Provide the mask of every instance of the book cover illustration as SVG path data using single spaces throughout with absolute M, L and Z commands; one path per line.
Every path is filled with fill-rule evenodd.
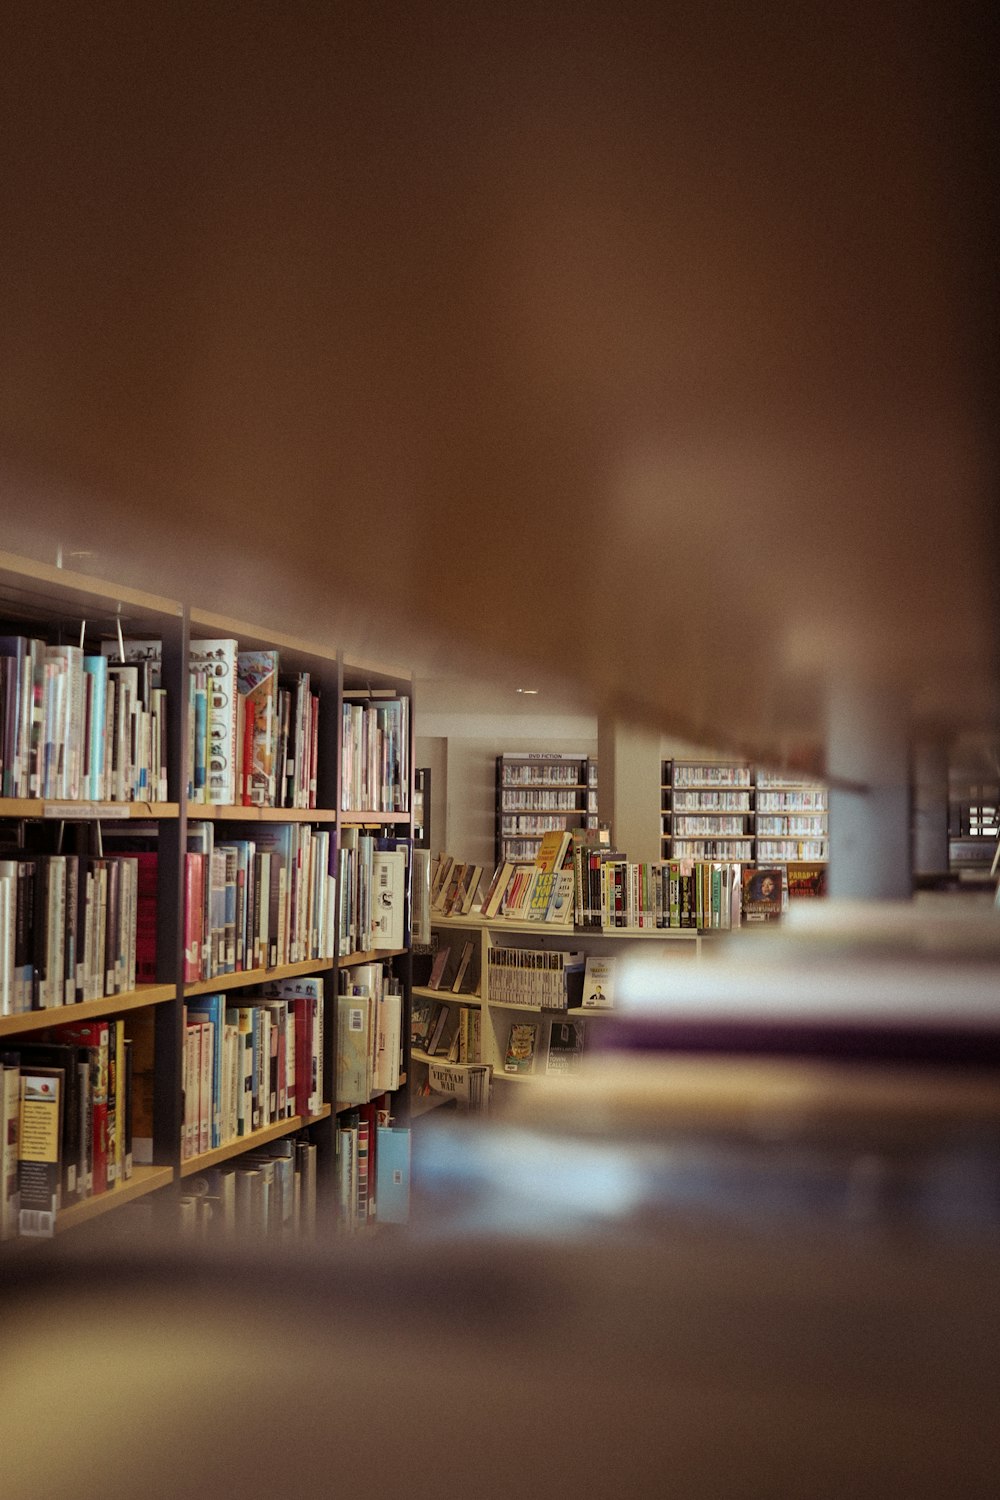
M 790 900 L 804 898 L 817 898 L 827 895 L 827 865 L 820 863 L 790 862 L 787 866 L 788 895 Z
M 779 868 L 745 868 L 742 877 L 742 914 L 744 922 L 753 923 L 771 922 L 779 920 L 782 908 L 783 871 Z
M 605 1009 L 613 1009 L 615 1004 L 616 959 L 612 957 L 602 957 L 595 955 L 588 955 L 585 966 L 582 1004 L 584 1008 Z
M 546 1074 L 564 1076 L 578 1071 L 584 1050 L 585 1030 L 583 1022 L 553 1021 L 550 1028 L 548 1051 L 546 1061 Z
M 520 1023 L 516 1022 L 511 1024 L 504 1059 L 504 1071 L 509 1074 L 526 1075 L 533 1071 L 537 1031 L 537 1023 Z
M 450 955 L 450 946 L 443 946 L 437 951 L 428 981 L 428 988 L 436 990 L 441 987 Z
M 239 651 L 237 658 L 237 684 L 239 695 L 246 700 L 247 736 L 250 750 L 249 763 L 245 757 L 240 800 L 249 805 L 276 806 L 276 764 L 278 725 L 278 652 L 273 650 Z

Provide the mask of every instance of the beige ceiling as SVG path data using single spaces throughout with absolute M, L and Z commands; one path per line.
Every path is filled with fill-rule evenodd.
M 337 639 L 440 676 L 471 672 L 507 691 L 531 669 L 578 682 L 584 699 L 706 742 L 821 764 L 824 706 L 832 683 L 859 674 L 906 696 L 919 727 L 996 729 L 998 688 L 988 165 L 989 52 L 973 6 L 566 4 L 493 6 L 410 4 L 123 6 L 4 20 L 4 227 L 0 264 L 0 447 L 8 546 L 97 553 L 90 571 L 129 575 L 220 609 Z

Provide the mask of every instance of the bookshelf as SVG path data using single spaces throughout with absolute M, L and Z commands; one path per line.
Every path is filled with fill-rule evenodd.
M 829 854 L 828 794 L 824 784 L 798 778 L 786 772 L 772 772 L 743 761 L 665 759 L 661 768 L 661 858 L 729 860 L 765 866 L 802 862 L 826 864 Z
M 7 1114 L 19 1117 L 20 1075 L 39 1070 L 59 1026 L 95 1026 L 112 1059 L 109 1090 L 118 1126 L 110 1130 L 113 1183 L 94 1176 L 67 1192 L 77 1162 L 65 1149 L 72 1136 L 64 1120 L 59 1146 L 60 1202 L 36 1221 L 5 1222 L 1 1250 L 88 1223 L 150 1194 L 181 1216 L 181 1184 L 195 1178 L 202 1193 L 233 1165 L 240 1170 L 277 1145 L 310 1156 L 325 1208 L 336 1219 L 336 1178 L 344 1120 L 336 1113 L 336 990 L 358 965 L 379 965 L 392 972 L 400 992 L 401 1047 L 409 1032 L 409 917 L 397 943 L 380 948 L 376 937 L 355 953 L 343 934 L 343 849 L 358 833 L 397 844 L 405 870 L 412 823 L 412 681 L 407 673 L 349 662 L 335 649 L 9 554 L 0 554 L 1 752 L 7 776 L 0 784 L 0 1047 Z M 227 1098 L 215 1037 L 237 1048 L 235 1017 L 272 1007 L 284 1072 L 278 1084 L 281 1107 L 257 1128 L 239 1128 L 234 1081 L 225 1118 L 213 1125 L 202 1110 L 207 1149 L 189 1150 L 192 1098 Z M 242 680 L 251 654 L 273 661 L 266 768 L 254 739 L 256 680 Z M 363 728 L 361 802 L 347 793 L 348 718 Z M 398 1092 L 379 1100 L 386 1118 L 406 1124 L 406 1048 L 400 1060 Z M 65 1100 L 100 1098 L 84 1064 L 72 1089 L 58 1073 Z M 315 1069 L 312 1092 L 294 1091 L 292 1056 Z M 101 1154 L 81 1124 L 79 1169 Z M 98 936 L 116 962 L 83 960 L 85 942 L 97 952 Z M 197 1076 L 191 1062 L 192 1030 L 205 1048 Z M 127 984 L 131 943 L 141 976 Z M 205 887 L 193 894 L 192 869 L 205 874 Z M 99 729 L 101 709 L 124 716 Z M 218 1024 L 202 1017 L 217 996 Z M 22 724 L 13 687 L 24 694 Z M 19 920 L 30 942 L 22 953 Z M 124 648 L 126 670 L 114 671 Z
M 496 817 L 495 860 L 532 864 L 544 832 L 597 825 L 597 762 L 584 754 L 501 753 L 496 759 Z
M 596 1038 L 597 1029 L 617 1012 L 583 1006 L 582 983 L 586 957 L 620 960 L 628 953 L 661 953 L 672 963 L 697 962 L 718 935 L 694 929 L 655 930 L 574 929 L 499 917 L 487 920 L 477 911 L 461 917 L 432 916 L 433 949 L 449 946 L 449 959 L 439 989 L 421 983 L 413 985 L 414 1015 L 418 1027 L 422 1002 L 445 1007 L 449 1013 L 435 1054 L 428 1051 L 423 1039 L 412 1044 L 411 1110 L 415 1118 L 434 1107 L 428 1072 L 434 1066 L 447 1075 L 478 1064 L 491 1070 L 491 1107 L 504 1108 L 504 1084 L 532 1082 L 552 1074 L 546 1072 L 552 1029 L 569 1021 L 579 1026 L 584 1048 Z M 493 957 L 513 950 L 532 955 L 532 963 L 545 954 L 554 965 L 576 958 L 569 971 L 569 1003 L 563 1008 L 512 995 L 503 989 Z M 469 1060 L 448 1060 L 447 1043 L 462 1009 L 480 1016 L 478 1051 Z M 536 1026 L 531 1066 L 523 1072 L 507 1072 L 504 1066 L 512 1025 Z M 455 994 L 450 983 L 465 942 L 475 943 L 472 985 Z

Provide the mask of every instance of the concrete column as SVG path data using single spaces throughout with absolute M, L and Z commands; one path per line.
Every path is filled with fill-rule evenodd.
M 600 822 L 610 825 L 613 846 L 627 854 L 630 862 L 651 862 L 660 859 L 660 817 L 661 741 L 659 733 L 618 719 L 602 719 L 598 723 L 598 801 Z
M 913 786 L 913 863 L 915 873 L 933 875 L 946 873 L 949 868 L 948 822 L 949 818 L 949 769 L 947 746 L 942 743 L 924 743 L 914 747 L 912 764 Z
M 858 784 L 858 790 L 830 787 L 830 896 L 835 898 L 909 900 L 912 895 L 911 804 L 908 718 L 904 705 L 884 689 L 856 681 L 833 687 L 828 706 L 827 744 L 829 776 Z

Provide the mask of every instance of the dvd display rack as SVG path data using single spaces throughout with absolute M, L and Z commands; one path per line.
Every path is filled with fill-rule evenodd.
M 532 864 L 544 833 L 597 825 L 597 762 L 586 755 L 540 753 L 502 753 L 496 760 L 496 821 L 495 860 Z
M 661 763 L 661 854 L 664 859 L 682 858 L 738 861 L 745 864 L 778 865 L 796 862 L 825 863 L 829 857 L 828 792 L 821 783 L 757 767 L 745 761 L 688 760 L 672 759 Z

